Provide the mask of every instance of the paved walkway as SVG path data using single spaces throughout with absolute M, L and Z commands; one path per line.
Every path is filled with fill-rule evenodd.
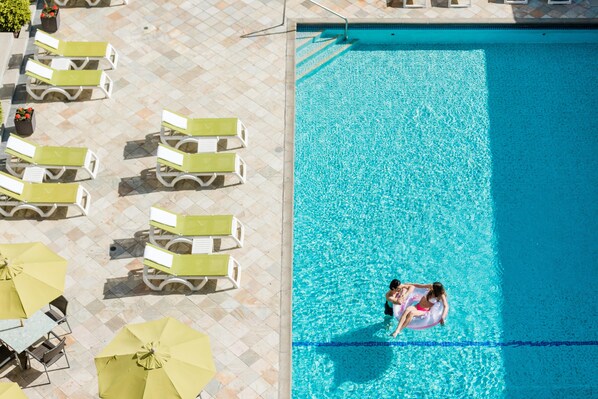
M 172 316 L 210 335 L 218 373 L 206 389 L 205 398 L 279 398 L 279 377 L 288 380 L 287 372 L 280 373 L 279 353 L 289 348 L 280 348 L 281 314 L 280 298 L 284 120 L 285 104 L 286 28 L 283 24 L 283 2 L 261 0 L 208 0 L 197 2 L 186 0 L 131 0 L 129 5 L 86 8 L 81 0 L 76 7 L 63 8 L 59 37 L 74 40 L 109 40 L 122 56 L 117 70 L 107 72 L 116 83 L 112 99 L 97 99 L 95 94 L 75 102 L 63 102 L 59 99 L 32 103 L 36 110 L 37 130 L 31 138 L 41 144 L 88 146 L 99 155 L 102 165 L 98 179 L 82 183 L 93 195 L 90 216 L 41 221 L 30 219 L 0 221 L 1 242 L 42 241 L 70 261 L 65 295 L 70 299 L 69 320 L 74 332 L 68 336 L 68 353 L 72 368 L 51 373 L 52 384 L 25 390 L 29 398 L 97 398 L 97 383 L 93 358 L 126 323 Z M 155 204 L 188 213 L 233 213 L 248 226 L 245 248 L 229 252 L 243 265 L 242 289 L 228 290 L 227 283 L 210 284 L 196 295 L 182 289 L 157 294 L 146 289 L 139 274 L 150 205 Z M 239 116 L 250 129 L 250 148 L 238 150 L 250 167 L 246 185 L 216 184 L 216 188 L 198 189 L 191 185 L 178 186 L 176 190 L 162 188 L 153 175 L 161 109 L 166 108 L 196 116 Z M 443 5 L 418 10 L 401 8 L 397 0 L 387 7 L 384 1 L 351 1 L 329 0 L 325 3 L 350 17 L 362 19 L 453 18 L 525 20 L 529 18 L 595 18 L 597 10 L 586 0 L 576 0 L 573 6 L 548 6 L 543 2 L 532 0 L 529 6 L 511 6 L 484 0 L 475 0 L 469 9 L 448 9 Z M 287 18 L 329 18 L 326 12 L 304 0 L 288 0 L 286 10 Z M 38 368 L 27 372 L 5 371 L 0 380 L 13 380 L 24 386 L 45 381 Z

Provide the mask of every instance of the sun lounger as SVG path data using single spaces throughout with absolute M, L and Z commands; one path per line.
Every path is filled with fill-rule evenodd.
M 75 206 L 81 211 L 83 215 L 87 215 L 89 211 L 90 201 L 90 193 L 77 183 L 35 183 L 19 179 L 4 172 L 0 172 L 0 214 L 6 217 L 12 217 L 17 212 L 22 209 L 27 209 L 35 211 L 42 217 L 48 217 L 60 207 L 64 206 L 68 207 Z M 43 208 L 48 208 L 45 212 Z
M 230 281 L 236 289 L 240 287 L 241 269 L 239 264 L 232 256 L 224 254 L 178 254 L 148 243 L 144 252 L 144 259 L 143 282 L 153 290 L 162 290 L 168 283 L 182 283 L 195 292 L 200 289 L 211 279 L 225 279 Z M 152 282 L 154 280 L 160 281 L 159 286 Z M 194 280 L 198 280 L 199 284 L 193 284 Z
M 85 0 L 88 5 L 91 6 L 95 6 L 99 4 L 101 0 Z M 54 0 L 55 3 L 60 6 L 65 6 L 70 1 L 68 0 Z M 128 0 L 123 0 L 123 1 L 122 5 L 126 5 L 128 4 Z M 109 0 L 108 1 L 111 3 L 111 1 Z
M 99 166 L 99 161 L 96 155 L 87 148 L 50 146 L 38 146 L 16 135 L 10 135 L 7 143 L 5 152 L 11 156 L 6 159 L 6 167 L 9 172 L 22 179 L 25 168 L 34 165 L 44 168 L 46 176 L 50 179 L 59 179 L 67 169 L 85 170 L 92 179 L 96 178 Z
M 210 186 L 218 176 L 234 175 L 239 179 L 241 183 L 245 183 L 246 177 L 247 167 L 245 163 L 237 154 L 231 153 L 197 153 L 191 154 L 160 144 L 157 153 L 157 158 L 156 177 L 162 184 L 168 187 L 173 187 L 178 181 L 186 179 L 193 180 L 203 187 Z
M 90 60 L 95 60 L 100 61 L 106 59 L 113 69 L 117 68 L 118 58 L 118 54 L 111 44 L 107 42 L 67 41 L 58 39 L 43 31 L 37 30 L 34 43 L 37 49 L 35 58 L 40 60 L 58 58 L 66 58 L 73 61 L 84 61 L 80 66 L 73 62 L 70 64 L 73 69 L 84 69 Z
M 200 138 L 212 137 L 221 140 L 239 139 L 242 147 L 246 147 L 248 143 L 248 134 L 247 129 L 243 123 L 237 118 L 188 118 L 168 110 L 163 110 L 160 136 L 163 143 L 179 148 L 183 144 L 191 142 L 195 142 Z
M 231 237 L 235 242 L 237 247 L 242 247 L 244 238 L 244 226 L 237 218 L 232 215 L 181 215 L 153 205 L 150 209 L 150 220 L 149 239 L 152 244 L 159 245 L 157 241 L 166 241 L 164 246 L 167 250 L 170 245 L 179 242 L 186 242 L 192 245 L 194 237 L 224 238 Z
M 104 71 L 98 70 L 65 70 L 55 69 L 51 67 L 34 60 L 29 59 L 26 65 L 26 74 L 29 78 L 26 85 L 27 92 L 36 100 L 42 100 L 47 93 L 54 92 L 61 93 L 66 96 L 68 100 L 76 100 L 84 89 L 100 89 L 108 99 L 111 95 L 113 87 L 113 82 Z M 70 94 L 67 90 L 77 90 L 74 94 Z M 36 94 L 37 91 L 41 91 L 41 94 Z

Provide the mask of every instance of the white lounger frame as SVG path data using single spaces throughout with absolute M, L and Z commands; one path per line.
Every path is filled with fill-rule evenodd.
M 66 170 L 83 170 L 87 172 L 93 180 L 97 177 L 99 166 L 99 160 L 96 154 L 88 149 L 83 165 L 79 166 L 61 166 L 36 164 L 32 164 L 12 155 L 8 156 L 6 160 L 6 168 L 8 172 L 17 177 L 22 178 L 24 173 L 25 168 L 33 165 L 41 167 L 45 169 L 45 175 L 48 179 L 53 180 L 60 179 Z M 21 140 L 16 136 L 11 135 L 7 142 L 7 148 L 31 158 L 35 155 L 36 147 L 26 142 Z M 21 171 L 15 170 L 20 168 L 24 170 Z
M 145 284 L 151 289 L 155 291 L 161 291 L 167 284 L 174 283 L 179 283 L 184 285 L 193 291 L 198 291 L 210 280 L 219 280 L 224 279 L 229 281 L 233 284 L 234 288 L 240 288 L 241 270 L 240 264 L 231 256 L 229 258 L 227 276 L 182 276 L 170 275 L 154 268 L 144 265 L 143 273 L 142 277 Z M 161 251 L 146 245 L 144 253 L 144 258 L 168 268 L 172 266 L 173 255 L 169 253 Z M 157 280 L 161 282 L 158 285 L 154 284 L 151 280 Z
M 87 215 L 89 212 L 91 197 L 90 193 L 80 185 L 77 194 L 76 202 L 72 204 L 42 203 L 30 203 L 19 201 L 8 196 L 0 194 L 0 214 L 5 217 L 12 217 L 19 211 L 25 209 L 34 211 L 42 217 L 49 217 L 60 207 L 66 206 L 67 207 L 75 206 L 81 211 L 83 215 Z M 23 185 L 12 180 L 8 182 L 5 176 L 0 176 L 0 186 L 8 190 L 20 195 L 23 189 Z M 51 207 L 47 211 L 43 211 L 40 207 Z
M 193 172 L 183 172 L 162 163 L 160 159 L 182 166 L 183 162 L 183 157 L 177 152 L 171 150 L 163 146 L 158 147 L 156 174 L 157 179 L 166 187 L 174 187 L 176 183 L 182 180 L 191 180 L 196 182 L 202 187 L 206 187 L 212 184 L 218 176 L 232 175 L 237 177 L 243 185 L 246 181 L 247 165 L 238 154 L 235 154 L 235 168 L 234 172 L 195 173 Z
M 226 140 L 227 144 L 229 140 L 236 139 L 240 141 L 242 147 L 248 147 L 248 129 L 237 117 L 237 136 L 192 136 L 181 133 L 175 130 L 168 129 L 162 125 L 161 127 L 160 134 L 161 142 L 167 145 L 172 145 L 169 141 L 174 142 L 174 148 L 178 148 L 187 143 L 197 143 L 199 139 L 212 137 L 218 140 Z M 188 122 L 188 118 L 183 117 L 167 110 L 162 110 L 162 121 L 168 123 L 186 131 Z
M 231 229 L 233 233 L 229 235 L 207 236 L 186 236 L 177 234 L 173 234 L 167 231 L 154 226 L 150 224 L 149 233 L 149 240 L 153 245 L 162 246 L 167 249 L 172 245 L 181 242 L 189 244 L 193 244 L 193 239 L 197 237 L 205 237 L 213 240 L 217 238 L 221 239 L 228 238 L 232 238 L 235 242 L 237 247 L 241 248 L 243 246 L 245 231 L 244 225 L 233 215 Z M 162 209 L 151 207 L 150 210 L 150 220 L 159 223 L 176 228 L 176 214 L 171 213 Z M 163 245 L 159 244 L 157 241 L 168 241 Z
M 91 60 L 95 60 L 99 61 L 106 60 L 110 65 L 112 69 L 116 69 L 119 57 L 117 52 L 111 44 L 107 43 L 106 54 L 102 57 L 82 57 L 62 56 L 53 54 L 41 47 L 37 46 L 33 57 L 37 60 L 44 60 L 61 58 L 71 60 L 70 64 L 71 68 L 80 70 L 84 69 Z M 54 38 L 42 31 L 38 30 L 35 36 L 35 40 L 55 49 L 58 49 L 60 41 Z M 83 61 L 83 63 L 79 65 L 72 61 Z
M 103 70 L 100 79 L 99 85 L 89 86 L 54 86 L 35 78 L 31 76 L 27 76 L 26 90 L 29 95 L 36 100 L 41 101 L 48 93 L 55 92 L 63 94 L 70 101 L 76 100 L 85 89 L 99 89 L 105 94 L 106 98 L 110 98 L 113 87 L 113 82 Z M 47 79 L 51 79 L 53 72 L 52 68 L 29 62 L 28 62 L 25 70 Z M 77 90 L 74 94 L 70 94 L 67 90 Z M 34 91 L 41 91 L 41 94 L 34 93 Z

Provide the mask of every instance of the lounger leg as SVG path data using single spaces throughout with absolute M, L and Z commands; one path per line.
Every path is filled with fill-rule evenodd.
M 43 92 L 42 95 L 37 95 L 33 92 L 34 88 L 32 87 L 31 87 L 30 83 L 27 83 L 26 86 L 26 90 L 29 95 L 34 99 L 40 101 L 42 100 L 46 93 L 46 91 Z M 37 89 L 40 90 L 42 89 Z
M 58 87 L 51 87 L 43 88 L 33 87 L 28 83 L 26 86 L 26 91 L 36 100 L 41 101 L 48 93 L 55 92 L 63 94 L 67 99 L 71 101 L 76 100 L 83 91 L 83 87 L 78 87 L 77 92 L 73 95 L 69 94 L 65 89 Z M 33 90 L 43 90 L 43 92 L 39 95 L 34 94 Z
M 186 243 L 191 245 L 193 244 L 193 240 L 189 238 L 185 237 L 178 237 L 168 241 L 164 248 L 168 250 L 171 245 L 178 243 Z
M 162 175 L 161 168 L 161 167 L 159 164 L 156 169 L 156 177 L 160 183 L 167 187 L 174 187 L 175 183 L 174 179 L 168 183 Z M 167 176 L 165 177 L 169 177 L 171 176 Z
M 5 165 L 8 172 L 14 176 L 21 178 L 23 177 L 24 173 L 24 167 L 23 170 L 21 173 L 19 173 L 13 168 L 18 167 L 19 167 L 18 164 L 14 164 L 13 166 L 13 163 L 9 157 L 6 161 L 6 165 Z
M 57 167 L 58 171 L 57 173 L 53 173 L 49 170 L 51 169 L 46 169 L 45 174 L 48 178 L 48 179 L 53 180 L 59 179 L 65 172 L 67 170 L 66 167 L 61 167 L 63 168 L 58 168 Z
M 23 209 L 31 210 L 34 211 L 40 215 L 40 217 L 48 217 L 52 215 L 57 209 L 58 208 L 57 204 L 53 204 L 50 209 L 46 212 L 44 212 L 37 206 L 30 204 L 22 204 L 17 206 L 16 206 L 10 211 L 8 215 L 9 217 L 13 217 L 17 212 Z

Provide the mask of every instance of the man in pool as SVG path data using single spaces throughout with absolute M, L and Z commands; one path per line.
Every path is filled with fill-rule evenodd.
M 397 279 L 393 279 L 390 283 L 389 287 L 389 291 L 385 295 L 386 300 L 385 305 L 385 315 L 389 316 L 393 316 L 393 305 L 395 304 L 400 305 L 412 293 L 415 287 L 411 285 L 407 284 L 403 284 Z

